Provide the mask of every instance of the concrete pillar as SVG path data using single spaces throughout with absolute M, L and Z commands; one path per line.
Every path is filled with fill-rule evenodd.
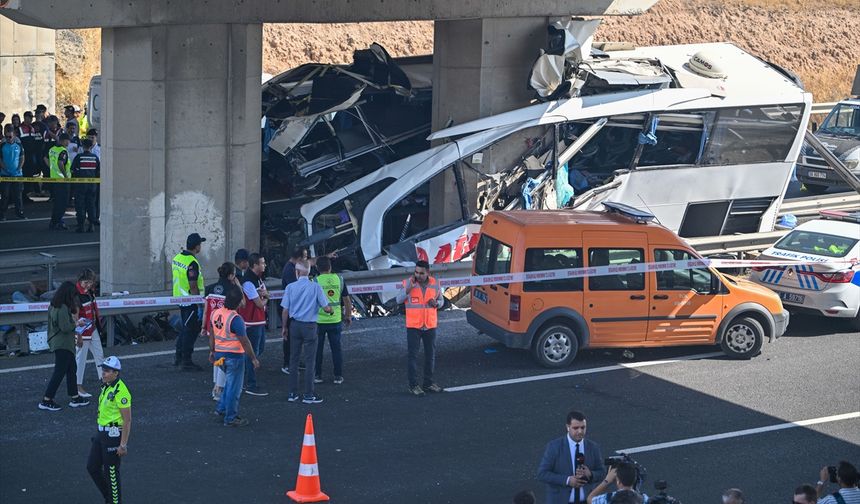
M 103 291 L 159 292 L 170 288 L 170 259 L 184 247 L 186 236 L 196 231 L 206 238 L 200 258 L 207 283 L 216 279 L 215 269 L 243 246 L 255 250 L 259 247 L 260 197 L 260 143 L 262 28 L 261 24 L 220 24 L 216 25 L 181 25 L 105 29 L 102 33 L 102 115 L 101 270 Z
M 20 25 L 0 15 L 0 111 L 7 115 L 6 122 L 10 122 L 12 113 L 22 114 L 27 110 L 33 110 L 37 104 L 45 104 L 50 112 L 55 110 L 55 30 Z
M 542 47 L 546 47 L 546 28 L 550 20 L 546 17 L 501 18 L 436 21 L 434 40 L 434 83 L 432 127 L 434 131 L 444 128 L 449 121 L 459 124 L 475 119 L 501 113 L 528 105 L 534 93 L 526 87 L 529 72 Z M 450 172 L 436 177 L 431 181 L 431 226 L 459 219 L 461 214 L 454 177 Z M 470 170 L 464 170 L 470 213 L 475 211 L 478 175 Z M 497 159 L 502 165 L 502 153 L 498 150 L 506 148 L 501 144 L 499 149 L 484 155 L 482 163 L 475 166 L 486 173 L 494 173 Z

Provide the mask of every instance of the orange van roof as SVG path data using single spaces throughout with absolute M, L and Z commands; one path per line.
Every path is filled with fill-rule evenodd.
M 646 230 L 659 235 L 666 234 L 677 240 L 676 235 L 663 226 L 653 222 L 645 223 L 637 223 L 633 219 L 617 213 L 571 210 L 515 210 L 511 211 L 492 211 L 484 219 L 484 223 L 492 224 L 492 219 L 504 220 L 521 227 L 538 228 L 556 228 L 560 226 L 574 225 L 599 227 L 608 226 L 613 226 L 613 230 L 621 231 L 620 227 L 625 227 L 632 231 L 641 231 Z

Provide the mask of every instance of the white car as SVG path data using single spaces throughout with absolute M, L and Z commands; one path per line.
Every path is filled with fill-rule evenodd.
M 767 260 L 795 260 L 801 263 L 795 266 L 754 267 L 750 279 L 775 291 L 789 311 L 803 311 L 829 317 L 850 319 L 854 328 L 860 331 L 860 211 L 848 212 L 829 211 L 822 213 L 822 218 L 799 225 L 762 254 L 758 259 Z

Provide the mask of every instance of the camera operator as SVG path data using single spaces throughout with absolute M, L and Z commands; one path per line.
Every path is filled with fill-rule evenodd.
M 857 487 L 860 476 L 855 466 L 846 461 L 841 461 L 837 467 L 823 467 L 820 472 L 820 479 L 817 483 L 816 489 L 818 498 L 818 504 L 860 504 L 860 491 Z M 840 488 L 834 493 L 827 495 L 825 489 L 827 481 L 838 483 Z
M 634 486 L 637 480 L 637 470 L 634 464 L 629 462 L 620 462 L 609 469 L 605 479 L 600 482 L 591 492 L 587 498 L 587 504 L 606 504 L 615 502 L 614 497 L 622 491 L 628 490 L 638 494 L 635 490 Z M 641 494 L 641 503 L 647 503 L 648 499 L 647 495 Z M 607 493 L 611 484 L 615 483 L 616 491 Z

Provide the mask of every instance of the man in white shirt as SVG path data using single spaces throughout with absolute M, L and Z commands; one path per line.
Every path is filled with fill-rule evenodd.
M 857 486 L 860 481 L 860 475 L 855 467 L 847 461 L 841 461 L 836 468 L 836 479 L 840 488 L 835 492 L 831 494 L 826 494 L 826 484 L 830 479 L 830 472 L 827 466 L 823 467 L 820 472 L 820 477 L 816 487 L 818 498 L 818 504 L 860 504 L 860 490 Z

